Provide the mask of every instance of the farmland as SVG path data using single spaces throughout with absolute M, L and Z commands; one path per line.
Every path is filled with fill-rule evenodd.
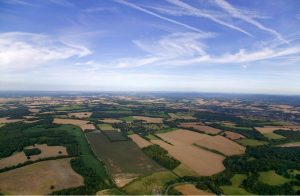
M 136 178 L 140 176 L 146 175 L 151 173 L 164 170 L 164 169 L 159 166 L 145 155 L 142 152 L 136 144 L 132 141 L 128 141 L 110 142 L 103 133 L 102 133 L 96 131 L 94 132 L 87 133 L 87 137 L 95 153 L 99 158 L 105 162 L 112 177 L 118 186 L 121 187 L 125 185 Z M 132 156 L 128 156 L 129 153 Z
M 300 167 L 299 150 L 300 134 L 297 116 L 289 117 L 290 113 L 269 113 L 267 105 L 251 101 L 224 99 L 170 97 L 112 95 L 105 94 L 94 96 L 33 97 L 8 99 L 0 104 L 0 193 L 5 194 L 57 194 L 70 195 L 119 194 L 186 194 L 216 194 L 220 195 L 251 194 L 275 194 L 292 195 L 299 194 L 299 175 Z M 29 185 L 30 180 L 34 186 Z
M 2 193 L 18 195 L 21 194 L 26 194 L 30 195 L 37 194 L 48 194 L 56 190 L 78 187 L 83 185 L 83 178 L 72 170 L 70 163 L 70 159 L 61 159 L 59 160 L 53 160 L 40 162 L 10 171 L 5 172 L 0 174 L 0 190 Z M 14 185 L 18 184 L 18 186 Z M 31 187 L 35 187 L 34 189 Z

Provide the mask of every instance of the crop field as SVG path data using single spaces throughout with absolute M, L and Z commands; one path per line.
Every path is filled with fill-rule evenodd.
M 184 164 L 181 163 L 180 165 L 176 167 L 173 171 L 176 175 L 181 176 L 200 176 L 197 173 L 190 168 Z
M 276 172 L 272 170 L 273 171 L 259 172 L 259 176 L 258 180 L 263 183 L 270 185 L 276 186 L 277 185 L 281 185 L 287 182 L 289 182 L 289 179 L 286 178 L 282 176 L 277 174 Z
M 146 140 L 137 134 L 132 134 L 128 136 L 141 148 L 148 147 L 146 146 L 152 145 L 152 143 Z
M 195 144 L 204 148 L 209 149 L 215 150 L 227 156 L 238 155 L 243 154 L 245 151 L 245 147 L 242 146 L 224 137 L 219 135 L 215 136 L 212 136 L 191 131 L 180 129 L 168 133 L 158 134 L 158 136 L 169 142 L 173 144 L 173 142 L 180 142 L 188 145 L 192 145 Z
M 168 153 L 176 159 L 180 161 L 201 176 L 209 176 L 220 172 L 224 170 L 225 169 L 223 164 L 224 156 L 205 150 L 189 144 L 182 143 L 181 141 L 175 140 L 168 140 L 170 141 L 167 141 L 172 143 L 172 145 L 169 144 L 161 140 L 156 139 L 158 140 L 151 140 L 152 143 L 160 145 L 163 148 L 168 151 Z
M 101 132 L 103 133 L 107 136 L 109 140 L 113 142 L 118 141 L 127 141 L 128 139 L 122 135 L 122 133 L 118 130 L 105 130 Z
M 126 141 L 110 142 L 104 134 L 98 131 L 94 131 L 86 134 L 95 154 L 102 160 L 103 160 L 108 168 L 109 172 L 118 186 L 121 187 L 128 183 L 134 179 L 140 176 L 146 175 L 154 172 L 163 171 L 164 169 L 153 161 L 141 151 L 139 147 L 135 143 L 131 141 Z
M 16 122 L 23 121 L 23 119 L 14 119 L 4 118 L 0 118 L 0 124 L 5 123 L 12 123 Z
M 144 122 L 151 123 L 162 123 L 162 118 L 156 118 L 144 116 L 133 116 L 134 119 L 139 120 L 146 121 Z
M 247 175 L 243 174 L 236 174 L 229 180 L 231 181 L 231 185 L 227 185 L 219 187 L 224 191 L 225 194 L 230 195 L 248 195 L 252 194 L 248 192 L 244 189 L 240 187 L 242 183 L 247 177 Z
M 235 140 L 245 138 L 245 136 L 241 135 L 241 134 L 229 131 L 225 131 L 223 134 L 224 136 L 232 140 Z
M 65 159 L 53 160 L 39 162 L 19 168 L 12 170 L 6 172 L 0 173 L 0 192 L 5 194 L 22 195 L 31 195 L 36 194 L 41 195 L 48 194 L 54 191 L 68 188 L 77 187 L 83 185 L 83 177 L 76 173 L 71 167 L 69 158 Z
M 192 128 L 200 132 L 204 132 L 210 134 L 217 134 L 221 132 L 221 130 L 208 126 L 202 124 L 202 123 L 193 122 L 190 122 L 186 123 L 182 123 L 178 126 L 184 128 Z
M 272 131 L 279 130 L 290 130 L 290 128 L 288 128 L 281 126 L 266 126 L 262 127 L 255 127 L 255 129 L 263 134 L 272 133 L 274 132 Z
M 68 111 L 77 110 L 84 109 L 84 107 L 77 105 L 71 105 L 67 106 L 63 106 L 55 108 L 56 110 L 61 111 Z
M 245 146 L 259 146 L 269 144 L 265 141 L 263 141 L 252 139 L 242 139 L 237 141 L 239 142 L 239 143 Z
M 112 124 L 117 123 L 121 123 L 122 121 L 122 120 L 110 118 L 105 118 L 100 120 L 98 120 L 104 123 L 111 123 Z
M 96 129 L 94 125 L 92 124 L 87 124 L 90 122 L 85 120 L 68 119 L 55 118 L 54 119 L 53 123 L 56 124 L 70 125 L 74 125 L 79 127 L 83 130 L 81 131 L 94 130 Z
M 111 124 L 98 124 L 97 126 L 100 130 L 104 131 L 108 130 L 106 131 L 112 130 L 116 130 L 116 128 L 113 128 Z
M 300 147 L 300 142 L 292 142 L 288 143 L 280 145 L 282 147 Z
M 20 163 L 23 163 L 29 160 L 34 161 L 45 158 L 52 157 L 63 156 L 68 155 L 66 148 L 67 147 L 61 146 L 48 146 L 45 144 L 37 144 L 37 145 L 24 148 L 27 149 L 37 148 L 42 151 L 41 152 L 40 154 L 30 156 L 30 159 L 28 159 L 24 152 L 18 152 L 8 157 L 1 159 L 0 160 L 0 168 L 10 167 L 16 165 Z
M 264 135 L 264 136 L 270 139 L 284 139 L 285 137 L 275 133 L 267 133 L 265 134 Z
M 125 191 L 129 194 L 139 195 L 150 194 L 156 194 L 160 193 L 163 189 L 165 185 L 165 183 L 171 180 L 173 180 L 177 178 L 178 177 L 171 172 L 169 171 L 160 171 L 162 172 L 157 172 L 150 175 L 139 178 L 127 185 L 122 189 Z
M 92 112 L 76 112 L 74 113 L 68 113 L 68 116 L 71 118 L 77 118 L 82 119 L 89 118 L 92 114 Z
M 195 185 L 191 184 L 180 184 L 182 185 L 178 185 L 174 187 L 175 189 L 176 190 L 180 192 L 184 195 L 213 195 L 215 194 L 205 191 L 201 190 L 195 187 Z

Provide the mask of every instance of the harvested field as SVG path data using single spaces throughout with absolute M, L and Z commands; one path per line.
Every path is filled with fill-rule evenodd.
M 184 195 L 213 195 L 215 194 L 205 191 L 201 190 L 195 187 L 195 185 L 191 184 L 180 184 L 182 185 L 178 185 L 174 187 L 175 189 L 176 190 L 180 192 Z
M 120 123 L 123 121 L 121 120 L 110 118 L 106 118 L 104 119 L 98 120 L 104 123 L 111 123 L 112 124 L 116 123 Z
M 133 116 L 134 119 L 139 120 L 146 121 L 144 122 L 151 123 L 162 123 L 162 118 L 156 118 L 144 116 Z
M 266 126 L 262 127 L 255 127 L 255 129 L 263 134 L 271 133 L 276 130 L 289 130 L 291 129 L 286 127 L 280 126 Z
M 48 146 L 45 144 L 36 144 L 38 145 L 28 147 L 24 149 L 28 149 L 37 148 L 41 150 L 41 153 L 37 155 L 33 155 L 29 157 L 31 158 L 29 159 L 27 157 L 22 150 L 22 152 L 18 152 L 8 157 L 1 159 L 0 160 L 0 168 L 10 167 L 16 165 L 20 163 L 23 163 L 29 160 L 31 160 L 32 161 L 36 161 L 40 159 L 51 157 L 63 156 L 68 155 L 66 147 L 62 146 Z
M 204 148 L 209 149 L 215 150 L 223 154 L 228 156 L 237 155 L 243 154 L 245 151 L 245 147 L 242 146 L 224 137 L 219 135 L 215 136 L 212 136 L 191 131 L 179 129 L 180 130 L 173 131 L 168 133 L 158 134 L 158 136 L 169 142 L 173 144 L 173 141 L 178 142 L 189 145 L 191 145 L 195 144 Z
M 83 177 L 76 173 L 71 167 L 69 158 L 65 159 L 53 160 L 39 162 L 19 168 L 12 170 L 6 172 L 0 173 L 0 192 L 5 194 L 22 195 L 41 195 L 50 194 L 51 192 L 63 189 L 82 186 L 84 184 Z M 53 186 L 53 189 L 50 187 Z
M 73 125 L 80 127 L 83 131 L 91 130 L 95 130 L 96 129 L 94 125 L 93 124 L 89 124 L 88 125 L 89 121 L 83 120 L 70 119 L 54 118 L 54 119 L 53 123 L 58 124 L 63 124 L 68 125 L 66 124 Z
M 89 118 L 92 114 L 92 112 L 77 112 L 75 113 L 68 113 L 68 116 L 71 118 L 78 118 L 82 119 Z
M 166 170 L 160 166 L 143 153 L 140 149 L 134 142 L 130 141 L 126 141 L 110 142 L 104 134 L 99 131 L 94 131 L 86 134 L 89 141 L 95 154 L 102 160 L 103 160 L 108 168 L 109 172 L 116 183 L 120 188 L 137 177 L 147 175 L 151 173 Z
M 202 149 L 199 148 L 192 145 L 182 143 L 182 142 L 175 140 L 168 140 L 174 145 L 171 145 L 161 140 L 151 140 L 152 143 L 160 145 L 163 148 L 169 152 L 169 154 L 186 165 L 193 170 L 198 174 L 202 176 L 209 176 L 220 172 L 224 170 L 225 168 L 223 164 L 224 157 L 218 154 L 213 153 L 209 151 Z
M 4 118 L 0 118 L 0 124 L 3 123 L 12 123 L 16 122 L 23 121 L 23 119 L 14 119 Z
M 40 109 L 35 109 L 31 108 L 33 109 L 27 109 L 32 113 L 36 113 L 40 112 Z
M 146 140 L 137 134 L 133 134 L 128 136 L 141 148 L 148 147 L 146 146 L 152 145 L 152 143 Z
M 224 136 L 232 140 L 241 139 L 246 137 L 242 135 L 234 132 L 229 131 L 225 131 L 223 134 Z
M 204 132 L 210 134 L 217 134 L 221 132 L 221 130 L 208 126 L 204 125 L 203 123 L 195 122 L 186 122 L 188 123 L 183 123 L 179 124 L 179 127 L 186 128 L 192 128 L 200 132 Z

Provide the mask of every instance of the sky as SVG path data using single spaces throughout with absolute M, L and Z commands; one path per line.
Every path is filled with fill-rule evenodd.
M 298 0 L 186 0 L 0 0 L 0 90 L 37 90 L 120 91 L 176 91 L 277 94 L 300 94 L 300 4 Z

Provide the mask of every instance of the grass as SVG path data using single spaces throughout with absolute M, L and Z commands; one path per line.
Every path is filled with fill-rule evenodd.
M 98 126 L 97 124 L 98 128 L 104 131 L 107 130 L 115 130 L 117 129 L 113 128 L 111 124 L 98 124 Z
M 199 176 L 198 174 L 187 166 L 183 164 L 180 164 L 180 165 L 176 167 L 173 171 L 176 175 L 183 177 L 184 176 Z
M 241 143 L 242 145 L 249 146 L 258 146 L 267 144 L 267 143 L 266 141 L 262 141 L 253 139 L 242 139 L 237 142 Z
M 131 135 L 135 133 L 131 130 L 126 133 L 129 135 Z
M 129 117 L 124 117 L 119 119 L 122 120 L 126 122 L 131 122 L 135 120 L 132 116 L 127 116 Z
M 0 127 L 2 127 L 6 124 L 0 124 Z
M 67 132 L 75 137 L 78 143 L 78 149 L 80 153 L 80 156 L 84 162 L 84 164 L 88 167 L 92 169 L 100 176 L 104 179 L 108 178 L 107 177 L 107 173 L 103 163 L 100 162 L 94 155 L 89 144 L 88 143 L 83 132 L 82 132 L 80 128 L 72 125 L 63 125 L 59 128 L 67 131 Z
M 239 129 L 245 131 L 250 131 L 254 130 L 250 127 L 240 127 L 227 125 L 223 125 L 221 126 L 227 129 Z
M 258 180 L 263 183 L 274 186 L 279 185 L 281 185 L 289 181 L 290 180 L 282 176 L 277 174 L 274 170 L 270 170 L 272 171 L 263 172 L 259 172 L 259 176 Z
M 247 175 L 243 174 L 235 174 L 230 180 L 232 184 L 232 185 L 221 186 L 220 188 L 223 190 L 226 195 L 249 195 L 252 194 L 248 192 L 244 189 L 240 187 L 239 187 L 242 183 L 247 177 Z
M 151 134 L 148 134 L 146 137 L 151 140 L 157 140 L 158 139 L 155 135 Z
M 113 189 L 107 189 L 97 192 L 96 195 L 125 195 L 125 194 L 116 188 L 111 188 Z
M 73 105 L 69 106 L 64 106 L 55 108 L 55 110 L 62 111 L 66 111 L 77 110 L 84 109 L 84 107 L 76 105 Z
M 275 133 L 267 133 L 263 135 L 270 139 L 283 139 L 286 137 L 277 134 Z
M 157 134 L 165 133 L 173 131 L 179 128 L 172 128 L 168 127 L 170 128 L 165 128 L 161 130 L 154 132 Z
M 133 182 L 125 186 L 123 189 L 123 190 L 127 192 L 125 193 L 137 195 L 146 194 L 153 194 L 153 190 L 163 190 L 166 182 L 176 179 L 177 177 L 176 175 L 169 171 L 165 171 L 161 172 L 157 172 L 148 176 L 143 177 L 133 181 Z

